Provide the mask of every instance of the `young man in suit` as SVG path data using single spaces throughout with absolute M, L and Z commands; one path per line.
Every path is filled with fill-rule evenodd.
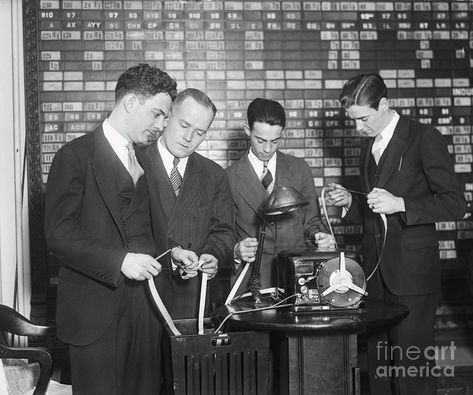
M 172 105 L 169 118 L 163 133 L 156 143 L 143 149 L 139 154 L 146 172 L 149 176 L 151 189 L 159 191 L 159 197 L 166 214 L 165 219 L 167 223 L 167 236 L 178 245 L 193 252 L 189 258 L 192 263 L 183 277 L 189 279 L 185 282 L 181 275 L 173 275 L 172 290 L 167 296 L 173 301 L 169 305 L 171 315 L 174 319 L 189 318 L 197 318 L 200 293 L 200 279 L 197 275 L 197 267 L 203 272 L 207 273 L 210 279 L 216 275 L 218 270 L 224 269 L 232 264 L 231 250 L 234 243 L 234 233 L 233 229 L 234 219 L 228 182 L 223 169 L 216 163 L 195 152 L 204 139 L 216 113 L 216 107 L 204 92 L 190 88 L 179 93 Z
M 441 134 L 431 126 L 419 123 L 400 115 L 389 106 L 386 84 L 377 73 L 354 76 L 344 86 L 339 100 L 350 118 L 355 120 L 357 129 L 368 138 L 361 144 L 361 190 L 367 194 L 367 198 L 354 197 L 340 185 L 332 184 L 328 196 L 329 202 L 345 208 L 345 220 L 364 223 L 363 250 L 363 266 L 367 276 L 372 276 L 368 282 L 368 301 L 375 300 L 404 304 L 409 308 L 409 316 L 398 324 L 387 329 L 379 328 L 370 332 L 368 338 L 368 358 L 371 394 L 434 394 L 436 383 L 431 371 L 435 364 L 430 348 L 435 346 L 434 337 L 434 320 L 440 286 L 440 263 L 435 222 L 461 219 L 466 209 L 466 204 L 445 143 Z M 417 374 L 402 372 L 391 379 L 386 373 L 390 363 L 405 369 L 415 367 Z
M 176 95 L 176 82 L 164 72 L 147 64 L 141 64 L 129 69 L 119 77 L 115 91 L 115 105 L 109 117 L 95 130 L 65 145 L 56 154 L 49 173 L 45 204 L 45 233 L 49 251 L 60 260 L 57 302 L 57 319 L 58 337 L 69 345 L 73 393 L 89 395 L 118 394 L 159 394 L 161 378 L 161 362 L 160 347 L 162 327 L 147 297 L 145 280 L 156 277 L 160 289 L 164 286 L 166 270 L 153 258 L 167 249 L 166 225 L 163 211 L 158 201 L 153 202 L 154 209 L 150 213 L 150 199 L 147 182 L 135 156 L 133 144 L 149 144 L 162 129 L 173 99 Z M 183 262 L 187 258 L 184 251 L 175 248 L 174 259 Z
M 257 237 L 262 221 L 262 209 L 275 186 L 289 186 L 294 188 L 310 202 L 307 206 L 281 216 L 276 222 L 267 226 L 260 272 L 263 288 L 273 287 L 277 284 L 275 260 L 275 255 L 281 250 L 304 248 L 308 243 L 331 249 L 334 245 L 334 238 L 326 232 L 326 228 L 320 217 L 318 199 L 311 171 L 304 159 L 282 153 L 278 149 L 282 140 L 286 120 L 284 108 L 276 101 L 258 98 L 250 103 L 247 112 L 248 124 L 243 127 L 250 140 L 250 149 L 241 158 L 226 169 L 230 185 L 234 205 L 238 242 L 234 247 L 234 259 L 238 262 L 254 262 L 258 244 Z M 244 281 L 242 287 L 247 285 Z M 239 288 L 242 291 L 247 288 Z

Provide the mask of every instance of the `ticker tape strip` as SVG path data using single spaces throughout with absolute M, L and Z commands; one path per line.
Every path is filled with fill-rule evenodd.
M 174 336 L 180 336 L 181 334 L 176 327 L 158 292 L 154 282 L 154 278 L 148 279 L 149 288 L 152 296 L 158 308 L 166 323 L 172 332 Z
M 199 304 L 198 323 L 198 334 L 204 334 L 204 324 L 205 304 L 206 299 L 207 283 L 208 277 L 207 273 L 203 272 L 202 271 L 201 285 L 200 300 Z
M 225 302 L 225 304 L 229 304 L 234 299 L 235 295 L 239 288 L 250 266 L 250 263 L 246 263 L 244 267 L 240 273 L 231 290 Z

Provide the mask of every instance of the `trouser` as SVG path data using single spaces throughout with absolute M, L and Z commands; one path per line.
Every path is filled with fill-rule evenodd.
M 78 346 L 70 345 L 71 374 L 73 393 L 81 395 L 142 395 L 159 394 L 161 383 L 161 340 L 163 327 L 152 307 L 145 288 L 147 282 L 137 282 L 126 279 L 124 284 L 126 288 L 116 315 L 107 331 L 94 343 L 84 346 Z
M 398 323 L 390 327 L 374 328 L 367 331 L 367 348 L 369 381 L 372 395 L 398 394 L 403 395 L 432 395 L 436 393 L 437 382 L 435 375 L 439 372 L 435 368 L 435 352 L 434 329 L 435 313 L 438 300 L 438 294 L 399 296 L 391 293 L 387 290 L 378 270 L 368 284 L 368 302 L 374 300 L 405 305 L 409 310 L 408 316 Z

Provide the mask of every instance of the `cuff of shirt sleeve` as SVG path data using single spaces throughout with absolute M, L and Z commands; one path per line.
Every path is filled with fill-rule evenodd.
M 242 260 L 238 258 L 236 252 L 236 246 L 237 248 L 238 244 L 236 244 L 233 249 L 233 254 L 234 262 L 238 264 L 242 263 Z

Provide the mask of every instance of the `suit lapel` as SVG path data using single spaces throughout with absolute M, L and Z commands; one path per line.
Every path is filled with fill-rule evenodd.
M 150 180 L 149 187 L 152 188 L 158 188 L 159 192 L 159 198 L 168 220 L 172 215 L 176 202 L 176 197 L 168 176 L 158 149 L 157 144 L 153 144 L 142 149 L 142 155 L 143 164 L 145 169 L 146 175 Z
M 235 189 L 255 213 L 262 218 L 262 212 L 261 210 L 268 197 L 267 193 L 249 161 L 247 152 L 242 158 L 236 172 L 237 177 L 236 182 Z
M 377 186 L 382 189 L 395 169 L 399 167 L 402 160 L 402 157 L 408 147 L 409 120 L 407 118 L 401 117 L 397 124 L 392 137 L 384 153 L 383 154 L 379 163 L 379 176 Z
M 276 162 L 276 179 L 275 186 L 283 186 L 292 185 L 294 182 L 294 178 L 298 176 L 291 166 L 291 162 L 287 160 L 286 155 L 278 151 Z
M 121 225 L 121 217 L 118 199 L 117 200 L 118 190 L 115 178 L 115 166 L 119 160 L 116 154 L 104 136 L 102 126 L 94 132 L 94 160 L 92 164 L 99 192 L 102 196 L 123 238 L 124 236 Z
M 164 205 L 165 201 L 161 196 L 161 191 L 166 188 L 159 181 L 166 179 L 167 175 L 161 160 L 156 143 L 151 145 L 136 150 L 138 160 L 144 169 L 149 196 L 153 228 L 153 232 L 158 248 L 158 253 L 167 249 L 167 229 L 168 219 L 171 210 L 166 210 Z M 165 258 L 160 261 L 165 265 L 170 265 L 170 262 Z M 173 202 L 171 207 L 175 206 Z
M 169 221 L 169 231 L 171 232 L 175 226 L 181 223 L 183 218 L 188 214 L 189 209 L 195 209 L 195 196 L 199 194 L 202 189 L 202 185 L 203 178 L 202 174 L 203 170 L 196 154 L 191 154 L 187 163 L 185 173 L 182 182 L 181 189 L 176 201 L 174 209 Z
M 366 141 L 363 141 L 362 145 L 360 162 L 361 166 L 360 167 L 362 183 L 362 191 L 367 193 L 370 192 L 371 188 L 369 180 L 368 168 L 371 157 L 372 146 L 375 138 L 371 138 Z

